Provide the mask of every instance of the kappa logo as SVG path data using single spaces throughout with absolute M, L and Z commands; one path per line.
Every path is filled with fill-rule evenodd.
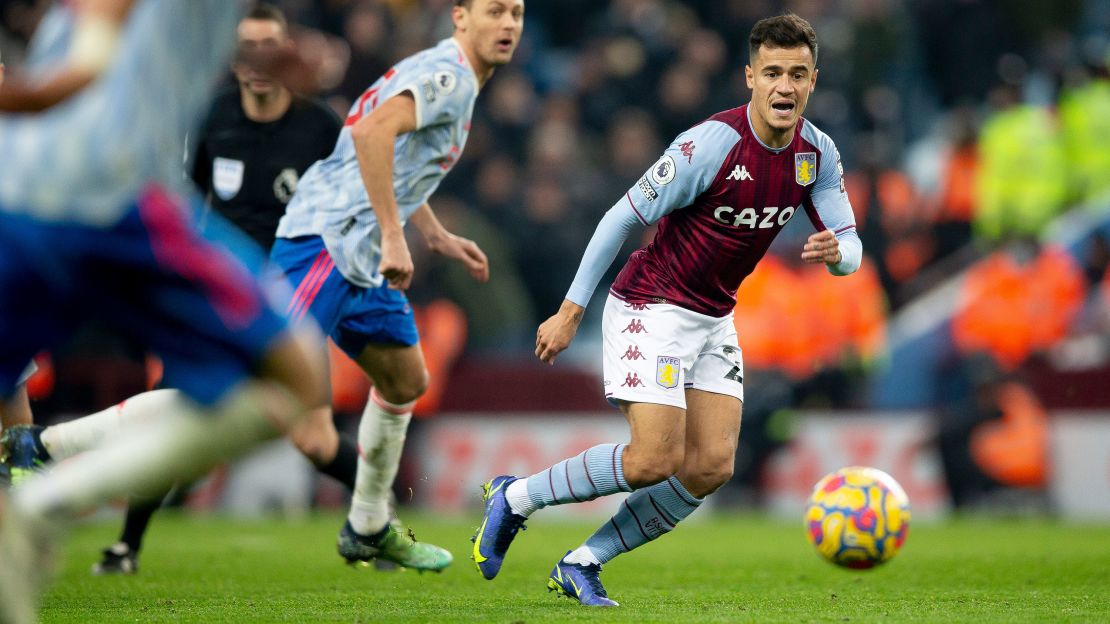
M 728 180 L 747 181 L 754 181 L 753 177 L 744 165 L 736 165 L 733 170 L 726 179 Z
M 620 359 L 625 360 L 646 360 L 646 358 L 638 348 L 638 345 L 630 345 Z
M 640 378 L 639 378 L 637 373 L 632 372 L 627 374 L 625 381 L 621 385 L 621 387 L 644 387 L 644 384 Z
M 688 163 L 692 163 L 692 159 L 696 145 L 695 145 L 693 140 L 691 140 L 680 144 L 679 147 L 683 156 L 687 157 Z
M 648 333 L 643 324 L 641 320 L 637 319 L 632 319 L 628 325 L 621 333 L 631 333 L 635 334 L 642 333 Z

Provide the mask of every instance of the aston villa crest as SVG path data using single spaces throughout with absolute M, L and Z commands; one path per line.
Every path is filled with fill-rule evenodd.
M 811 184 L 815 181 L 816 173 L 816 152 L 795 153 L 795 178 L 798 185 L 807 186 Z
M 678 386 L 681 367 L 681 358 L 665 356 L 657 356 L 657 370 L 656 381 L 661 387 L 669 389 Z

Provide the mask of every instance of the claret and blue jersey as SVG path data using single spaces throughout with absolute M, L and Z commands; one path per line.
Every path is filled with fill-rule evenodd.
M 734 308 L 736 289 L 764 255 L 775 237 L 798 211 L 804 211 L 817 230 L 831 229 L 842 242 L 852 239 L 858 248 L 854 216 L 844 188 L 840 157 L 831 139 L 803 118 L 799 120 L 792 142 L 777 150 L 762 143 L 750 124 L 748 105 L 718 113 L 679 136 L 645 175 L 639 179 L 613 208 L 619 211 L 622 204 L 644 225 L 658 223 L 658 230 L 651 244 L 634 253 L 613 284 L 612 293 L 632 302 L 665 302 L 711 316 L 725 316 Z M 830 266 L 831 272 L 852 272 L 852 250 L 846 250 L 842 267 Z

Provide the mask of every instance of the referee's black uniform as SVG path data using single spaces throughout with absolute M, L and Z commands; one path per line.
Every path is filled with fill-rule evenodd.
M 212 207 L 253 239 L 268 253 L 275 240 L 275 231 L 300 177 L 309 166 L 332 153 L 342 124 L 337 116 L 320 102 L 294 95 L 289 111 L 273 122 L 259 122 L 249 119 L 242 107 L 240 89 L 236 87 L 222 92 L 214 100 L 198 140 L 190 170 L 195 183 L 207 196 Z

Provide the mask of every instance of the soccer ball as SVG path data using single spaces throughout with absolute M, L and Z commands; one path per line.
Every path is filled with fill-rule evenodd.
M 855 569 L 868 569 L 885 562 L 894 557 L 902 547 L 908 533 L 910 518 L 909 500 L 901 486 L 887 473 L 871 467 L 852 466 L 841 469 L 824 477 L 815 485 L 804 519 L 808 538 L 822 557 L 834 564 Z

